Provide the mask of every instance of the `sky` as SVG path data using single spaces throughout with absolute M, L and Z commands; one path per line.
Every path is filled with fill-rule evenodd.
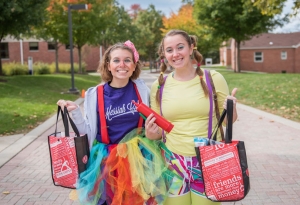
M 117 0 L 119 3 L 125 7 L 125 9 L 130 9 L 130 6 L 134 4 L 138 4 L 140 5 L 142 9 L 147 9 L 150 4 L 151 4 L 155 5 L 155 9 L 158 10 L 162 11 L 162 13 L 164 13 L 166 17 L 170 16 L 171 12 L 178 13 L 178 11 L 182 4 L 181 1 L 183 0 Z M 290 23 L 288 23 L 281 28 L 279 27 L 273 30 L 272 33 L 280 33 L 295 32 L 299 32 L 300 30 L 300 15 L 299 13 L 297 17 L 290 18 Z M 284 14 L 288 13 L 292 13 L 292 8 L 294 0 L 287 0 L 286 4 L 283 10 Z
M 163 12 L 161 13 L 164 13 L 166 17 L 169 17 L 171 12 L 177 13 L 182 4 L 181 1 L 183 0 L 117 0 L 119 3 L 125 7 L 125 9 L 130 9 L 130 6 L 134 4 L 138 4 L 140 5 L 142 9 L 147 9 L 150 4 L 152 4 L 154 5 L 156 10 L 159 10 Z
M 284 33 L 295 32 L 299 32 L 300 30 L 300 15 L 299 13 L 296 17 L 292 17 L 290 18 L 290 22 L 285 25 L 284 26 L 280 28 L 277 28 L 271 32 L 276 33 Z M 283 10 L 283 14 L 282 15 L 286 14 L 290 14 L 292 13 L 292 9 L 294 0 L 287 0 L 286 4 L 285 5 Z

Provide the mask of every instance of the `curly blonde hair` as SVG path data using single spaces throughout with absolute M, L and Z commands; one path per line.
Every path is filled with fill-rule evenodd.
M 113 77 L 111 73 L 108 69 L 108 63 L 110 62 L 111 58 L 111 52 L 117 49 L 120 49 L 127 50 L 132 54 L 132 58 L 134 61 L 134 55 L 132 49 L 127 46 L 123 44 L 125 43 L 116 43 L 108 48 L 105 52 L 103 56 L 102 60 L 99 64 L 98 69 L 98 71 L 100 74 L 103 82 L 107 82 L 112 81 Z M 135 70 L 130 78 L 130 79 L 134 80 L 138 78 L 141 72 L 141 66 L 140 61 L 135 62 L 136 66 Z

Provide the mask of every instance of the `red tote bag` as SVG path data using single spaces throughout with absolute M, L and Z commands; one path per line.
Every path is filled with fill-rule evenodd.
M 68 188 L 76 188 L 76 184 L 79 174 L 85 170 L 88 161 L 89 155 L 89 148 L 87 135 L 80 136 L 76 126 L 73 121 L 70 117 L 66 107 L 63 113 L 59 105 L 58 107 L 55 133 L 48 136 L 48 142 L 50 154 L 51 168 L 52 177 L 54 185 L 63 187 Z M 57 132 L 57 124 L 59 113 L 61 113 L 64 125 L 65 131 L 61 132 Z M 75 133 L 69 133 L 69 124 L 68 120 L 69 121 Z
M 219 202 L 238 201 L 244 198 L 248 193 L 250 189 L 250 183 L 245 146 L 243 141 L 232 141 L 232 127 L 233 105 L 233 100 L 227 100 L 227 110 L 224 111 L 218 123 L 217 128 L 221 125 L 227 112 L 227 122 L 225 138 L 225 143 L 196 147 L 196 153 L 202 171 L 202 175 L 204 183 L 206 197 L 211 200 Z

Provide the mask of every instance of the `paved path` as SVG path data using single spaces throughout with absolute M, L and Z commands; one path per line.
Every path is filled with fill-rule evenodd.
M 239 116 L 238 120 L 233 127 L 233 137 L 245 141 L 248 159 L 248 163 L 250 172 L 251 190 L 245 199 L 234 204 L 285 204 L 289 205 L 294 204 L 300 204 L 300 153 L 299 149 L 300 145 L 300 124 L 244 105 L 238 104 L 238 110 Z M 47 136 L 54 132 L 55 115 L 40 126 L 24 136 L 18 135 L 11 137 L 0 137 L 0 204 L 6 205 L 53 204 L 51 205 L 70 204 L 78 204 L 78 202 L 73 202 L 69 198 L 70 189 L 55 187 L 52 182 L 50 170 L 50 161 L 47 140 Z M 149 86 L 155 80 L 158 74 L 150 74 L 144 71 L 142 77 Z M 58 130 L 63 128 L 60 122 Z M 222 203 L 226 205 L 235 203 Z M 80 103 L 82 99 L 77 100 Z

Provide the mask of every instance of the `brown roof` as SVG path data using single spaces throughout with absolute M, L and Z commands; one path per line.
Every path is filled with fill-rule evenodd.
M 241 43 L 241 48 L 263 48 L 282 47 L 286 47 L 299 46 L 300 42 L 300 32 L 296 32 L 294 33 L 265 33 L 254 36 L 251 40 L 245 41 Z

